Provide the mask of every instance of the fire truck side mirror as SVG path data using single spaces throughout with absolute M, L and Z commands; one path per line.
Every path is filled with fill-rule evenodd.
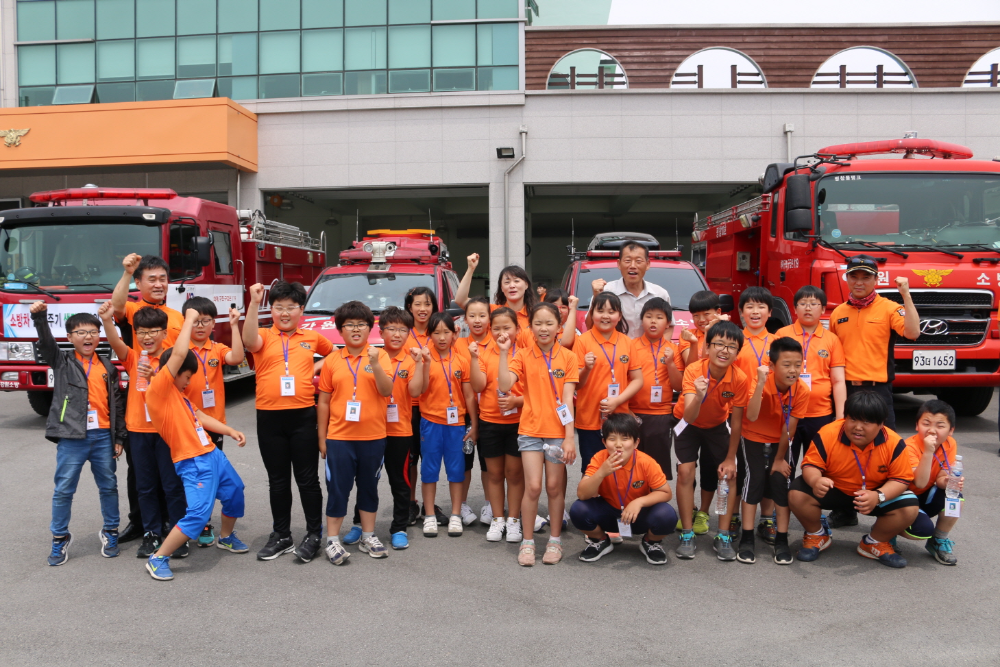
M 201 267 L 205 267 L 212 264 L 212 258 L 211 254 L 212 240 L 210 236 L 196 237 L 193 240 L 194 249 L 197 265 Z
M 786 210 L 803 209 L 808 209 L 812 207 L 812 202 L 809 178 L 807 174 L 790 175 L 786 180 L 786 195 L 785 199 Z
M 809 209 L 795 209 L 786 211 L 785 222 L 785 232 L 794 232 L 798 231 L 809 232 L 813 231 L 813 224 L 812 211 Z
M 720 304 L 720 308 L 723 313 L 727 313 L 735 310 L 735 302 L 731 294 L 720 294 L 719 297 Z

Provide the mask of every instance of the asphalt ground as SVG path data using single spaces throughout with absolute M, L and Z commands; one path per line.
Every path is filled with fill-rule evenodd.
M 0 393 L 0 533 L 7 536 L 0 562 L 0 664 L 148 665 L 173 664 L 390 664 L 437 665 L 504 664 L 853 665 L 982 665 L 999 663 L 1000 559 L 995 548 L 996 513 L 988 509 L 1000 496 L 996 397 L 982 417 L 960 419 L 956 435 L 967 466 L 964 515 L 953 533 L 959 565 L 942 567 L 915 542 L 901 545 L 910 567 L 895 571 L 857 555 L 854 547 L 872 520 L 862 517 L 860 527 L 835 531 L 833 546 L 814 563 L 773 564 L 770 549 L 759 544 L 757 564 L 720 563 L 711 550 L 711 534 L 699 537 L 696 559 L 682 562 L 673 555 L 676 536 L 666 538 L 670 561 L 659 568 L 646 563 L 633 538 L 595 564 L 577 561 L 584 537 L 572 527 L 564 533 L 565 561 L 555 566 L 518 567 L 515 544 L 485 542 L 486 528 L 477 523 L 460 538 L 424 538 L 416 527 L 410 529 L 411 547 L 378 561 L 352 548 L 349 564 L 337 568 L 321 558 L 304 565 L 289 554 L 269 563 L 254 560 L 270 530 L 266 475 L 256 447 L 252 382 L 241 386 L 229 385 L 229 422 L 249 435 L 244 450 L 229 442 L 224 449 L 247 485 L 247 512 L 236 528 L 252 550 L 246 556 L 193 547 L 191 557 L 171 563 L 177 578 L 170 582 L 152 581 L 135 555 L 139 543 L 130 541 L 115 560 L 100 557 L 98 494 L 86 467 L 73 506 L 71 559 L 61 567 L 46 566 L 55 447 L 43 438 L 43 419 L 32 412 L 23 393 Z M 910 436 L 920 398 L 899 396 L 895 405 L 902 434 Z M 377 531 L 387 544 L 391 508 L 384 476 Z M 470 503 L 477 513 L 484 501 L 476 465 Z M 296 497 L 292 526 L 296 541 L 304 535 L 304 521 Z M 123 520 L 126 512 L 124 459 L 118 473 Z M 801 527 L 793 520 L 792 547 L 801 539 Z M 575 465 L 570 479 L 571 499 L 580 471 Z

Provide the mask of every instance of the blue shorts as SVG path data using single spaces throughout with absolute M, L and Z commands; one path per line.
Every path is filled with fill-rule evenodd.
M 383 462 L 387 439 L 383 439 L 364 441 L 351 441 L 327 439 L 326 475 L 328 496 L 326 515 L 332 518 L 341 518 L 346 516 L 349 497 L 353 487 L 357 487 L 356 508 L 361 511 L 374 513 L 378 511 L 378 483 Z
M 241 518 L 244 514 L 244 483 L 223 452 L 217 448 L 205 454 L 173 463 L 184 486 L 187 502 L 187 508 L 184 516 L 176 525 L 188 538 L 196 539 L 210 519 L 216 498 L 221 502 L 223 515 L 233 518 Z
M 463 452 L 465 429 L 465 425 L 443 425 L 428 421 L 425 417 L 420 420 L 421 481 L 425 483 L 436 483 L 439 479 L 442 460 L 445 466 L 447 480 L 451 483 L 460 483 L 465 481 L 465 456 Z

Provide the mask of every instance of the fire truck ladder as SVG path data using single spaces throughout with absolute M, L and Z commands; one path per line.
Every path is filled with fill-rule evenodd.
M 252 212 L 248 217 L 241 216 L 241 222 L 246 222 L 245 228 L 247 235 L 243 240 L 254 240 L 279 245 L 317 251 L 322 250 L 321 239 L 313 239 L 309 233 L 294 226 L 266 219 L 261 211 L 257 210 Z
M 713 214 L 700 221 L 695 222 L 692 235 L 693 241 L 698 242 L 707 239 L 711 231 L 715 230 L 712 238 L 721 238 L 731 231 L 729 223 L 739 223 L 741 229 L 747 229 L 759 226 L 762 218 L 761 214 L 771 211 L 771 194 L 765 194 L 759 197 Z

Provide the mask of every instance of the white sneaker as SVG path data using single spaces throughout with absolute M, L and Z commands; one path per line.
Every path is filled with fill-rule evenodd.
M 520 519 L 512 517 L 506 519 L 506 541 L 509 543 L 519 543 L 523 538 L 522 528 Z
M 432 515 L 424 517 L 423 524 L 423 535 L 426 537 L 436 537 L 438 533 L 438 526 L 436 518 L 432 513 Z
M 534 532 L 538 532 L 542 530 L 549 523 L 546 519 L 536 514 L 534 522 Z
M 489 526 L 494 518 L 493 516 L 491 504 L 487 503 L 481 508 L 480 519 L 480 523 L 483 525 Z
M 330 562 L 335 565 L 343 565 L 351 555 L 343 546 L 340 541 L 335 542 L 328 542 L 325 551 Z
M 620 544 L 624 541 L 620 534 L 621 533 L 614 533 L 608 532 L 607 535 L 609 537 L 612 544 Z
M 448 535 L 452 537 L 457 537 L 462 535 L 464 530 L 461 515 L 451 515 L 448 524 Z
M 487 541 L 492 542 L 499 542 L 503 537 L 505 526 L 505 522 L 503 518 L 498 518 L 492 519 L 489 529 L 487 532 L 486 537 Z
M 460 513 L 461 519 L 464 525 L 469 526 L 473 524 L 477 519 L 476 515 L 475 515 L 470 506 L 463 502 L 460 509 Z
M 570 517 L 567 510 L 564 509 L 563 520 L 563 529 L 568 528 L 568 526 L 570 522 Z

